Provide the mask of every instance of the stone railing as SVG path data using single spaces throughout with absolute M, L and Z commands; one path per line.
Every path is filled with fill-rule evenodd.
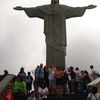
M 4 91 L 6 91 L 8 86 L 11 81 L 12 83 L 13 78 L 14 80 L 15 75 L 11 74 L 8 74 L 4 79 L 0 81 L 0 96 L 4 95 L 2 94 L 6 92 Z

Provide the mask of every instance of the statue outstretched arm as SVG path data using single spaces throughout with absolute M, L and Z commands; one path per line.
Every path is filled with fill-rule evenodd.
M 92 9 L 98 7 L 95 5 L 89 5 L 82 8 L 88 9 Z
M 30 7 L 28 8 L 24 7 L 18 6 L 13 8 L 14 10 L 23 11 L 21 10 L 25 11 L 26 15 L 29 17 L 38 17 L 42 19 L 44 19 L 44 13 L 38 8 L 40 7 Z
M 74 17 L 80 17 L 84 15 L 85 11 L 89 9 L 93 9 L 97 7 L 96 5 L 87 5 L 89 6 L 77 7 L 71 7 L 67 6 L 65 9 L 65 11 L 66 19 Z
M 18 11 L 23 10 L 24 10 L 24 8 L 20 6 L 15 7 L 12 9 L 16 10 L 20 10 Z

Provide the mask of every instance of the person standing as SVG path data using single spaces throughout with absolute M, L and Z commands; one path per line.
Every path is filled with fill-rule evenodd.
M 31 76 L 31 72 L 26 73 L 28 74 L 26 77 L 26 86 L 27 92 L 31 92 L 29 91 L 32 90 L 33 77 Z

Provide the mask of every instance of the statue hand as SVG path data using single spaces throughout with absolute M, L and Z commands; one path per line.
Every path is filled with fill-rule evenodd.
M 98 7 L 95 5 L 90 5 L 85 8 L 87 9 L 92 9 Z
M 18 7 L 15 7 L 12 9 L 17 10 L 24 10 L 24 8 L 20 6 L 16 6 Z

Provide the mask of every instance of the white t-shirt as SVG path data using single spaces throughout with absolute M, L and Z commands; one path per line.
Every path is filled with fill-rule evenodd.
M 78 70 L 79 71 L 75 70 L 76 76 L 76 81 L 79 81 L 80 77 L 80 71 Z
M 39 93 L 41 98 L 47 98 L 48 88 L 47 87 L 43 88 L 39 87 L 38 89 L 38 93 Z M 41 96 L 42 95 L 44 96 Z
M 88 98 L 90 98 L 92 100 L 100 100 L 100 93 L 92 94 L 94 93 L 89 93 Z

